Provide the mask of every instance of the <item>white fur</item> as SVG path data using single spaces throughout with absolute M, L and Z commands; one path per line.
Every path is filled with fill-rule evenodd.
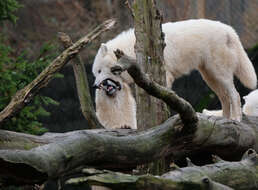
M 211 110 L 203 109 L 202 112 L 203 114 L 211 116 L 223 116 L 223 111 L 221 110 Z
M 108 97 L 103 90 L 97 90 L 96 93 L 96 113 L 102 125 L 108 128 L 120 128 L 124 126 L 129 126 L 133 129 L 137 129 L 136 118 L 136 108 L 135 101 L 132 95 L 131 94 L 130 88 L 125 82 L 123 85 L 123 90 L 122 90 L 118 92 L 117 93 L 115 97 Z
M 234 86 L 233 79 L 234 73 L 246 87 L 252 88 L 256 88 L 257 78 L 254 69 L 244 50 L 236 33 L 231 27 L 220 22 L 203 19 L 198 20 L 190 20 L 172 23 L 167 23 L 162 25 L 162 29 L 165 34 L 165 40 L 166 46 L 164 50 L 164 55 L 166 74 L 167 86 L 171 87 L 174 80 L 184 74 L 186 74 L 195 69 L 199 70 L 203 78 L 214 92 L 218 95 L 223 109 L 223 114 L 225 117 L 240 121 L 242 116 L 240 99 L 239 95 Z M 134 47 L 135 40 L 134 29 L 122 33 L 115 38 L 107 42 L 103 52 L 103 47 L 100 48 L 95 58 L 93 66 L 93 73 L 96 78 L 95 84 L 98 84 L 105 79 L 110 77 L 114 80 L 129 84 L 133 81 L 126 72 L 119 76 L 114 76 L 110 71 L 111 67 L 118 63 L 113 51 L 117 49 L 121 49 L 126 54 L 135 58 Z M 96 104 L 99 98 L 103 101 L 110 101 L 110 98 L 103 94 L 100 96 L 97 92 L 96 97 Z M 128 122 L 133 124 L 134 118 L 126 118 L 132 122 Z M 134 102 L 128 102 L 132 107 L 134 106 Z M 134 112 L 136 108 L 132 108 L 129 112 Z M 117 94 L 118 95 L 123 91 L 123 87 Z M 126 91 L 132 96 L 130 90 Z M 114 114 L 110 119 L 115 118 Z M 125 114 L 121 120 L 125 119 Z M 104 119 L 99 117 L 100 121 Z M 97 112 L 102 110 L 100 108 Z M 101 70 L 101 73 L 97 72 Z M 104 124 L 106 121 L 102 121 Z M 116 125 L 114 122 L 112 125 Z
M 246 96 L 243 97 L 245 101 L 245 103 L 243 107 L 243 113 L 247 115 L 253 116 L 257 116 L 258 118 L 258 89 L 257 89 L 253 91 Z

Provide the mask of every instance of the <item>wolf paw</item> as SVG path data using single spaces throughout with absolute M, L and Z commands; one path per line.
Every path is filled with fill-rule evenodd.
M 127 125 L 123 125 L 122 124 L 121 129 L 131 129 L 131 127 Z

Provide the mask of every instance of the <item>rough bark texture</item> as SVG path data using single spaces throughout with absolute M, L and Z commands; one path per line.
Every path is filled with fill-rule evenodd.
M 165 45 L 164 40 L 164 36 L 161 30 L 162 17 L 156 7 L 154 0 L 134 0 L 131 5 L 131 9 L 134 19 L 135 37 L 136 35 L 135 51 L 138 64 L 143 68 L 144 72 L 149 73 L 152 79 L 153 79 L 161 85 L 166 86 L 165 71 L 163 67 L 164 63 L 163 52 Z M 137 115 L 137 123 L 140 129 L 146 129 L 149 127 L 157 125 L 161 123 L 167 119 L 169 115 L 165 104 L 160 100 L 156 98 L 149 96 L 145 91 L 140 88 L 136 88 Z
M 87 44 L 97 37 L 103 32 L 111 28 L 115 24 L 115 20 L 107 20 L 107 21 L 97 27 L 90 33 L 86 36 L 77 41 L 74 45 L 67 49 L 61 54 L 45 69 L 38 75 L 38 77 L 25 87 L 17 92 L 13 97 L 10 102 L 5 108 L 5 109 L 0 112 L 0 126 L 2 125 L 5 120 L 10 118 L 13 116 L 29 103 L 30 103 L 33 98 L 37 93 L 40 89 L 47 85 L 54 75 L 57 72 L 71 59 Z
M 79 185 L 83 183 L 102 185 L 115 189 L 133 189 L 137 190 L 144 189 L 160 189 L 164 190 L 171 189 L 175 190 L 186 189 L 200 189 L 225 190 L 229 189 L 242 190 L 256 190 L 258 187 L 258 156 L 254 150 L 249 149 L 239 162 L 228 162 L 214 156 L 215 163 L 201 167 L 193 165 L 188 158 L 188 167 L 182 168 L 174 168 L 174 170 L 165 174 L 160 177 L 156 177 L 148 175 L 140 176 L 124 174 L 116 172 L 104 171 L 98 171 L 90 169 L 84 169 L 83 172 L 86 177 L 75 178 L 67 181 L 67 184 L 72 184 Z M 230 187 L 223 186 L 225 185 Z
M 188 180 L 174 181 L 170 179 L 161 178 L 156 176 L 148 175 L 144 175 L 140 176 L 124 174 L 123 173 L 113 172 L 105 170 L 106 171 L 96 171 L 96 173 L 86 173 L 86 175 L 92 175 L 88 177 L 84 177 L 74 178 L 67 181 L 66 184 L 75 185 L 89 184 L 100 185 L 105 186 L 110 188 L 113 190 L 117 190 L 121 189 L 128 190 L 134 189 L 135 190 L 148 190 L 152 189 L 159 190 L 182 190 L 186 189 L 197 190 L 205 190 L 209 189 L 216 190 L 232 190 L 232 188 L 226 186 L 215 182 L 210 179 L 206 176 L 193 176 L 196 178 L 193 180 Z M 84 170 L 90 170 L 88 169 L 84 169 Z
M 51 178 L 56 178 L 71 173 L 77 169 L 86 165 L 89 166 L 114 169 L 129 168 L 158 159 L 164 156 L 172 156 L 175 161 L 194 154 L 204 152 L 207 154 L 215 154 L 228 160 L 235 160 L 241 158 L 243 152 L 249 148 L 254 148 L 257 152 L 258 127 L 257 129 L 258 118 L 248 118 L 243 121 L 249 125 L 220 118 L 203 116 L 199 114 L 199 120 L 196 132 L 192 134 L 182 134 L 182 124 L 180 118 L 176 116 L 170 119 L 161 125 L 144 132 L 138 132 L 123 129 L 119 130 L 89 130 L 77 131 L 60 134 L 54 134 L 48 133 L 40 137 L 36 136 L 0 130 L 0 181 L 2 185 L 11 184 L 28 184 L 39 183 Z
M 89 86 L 87 78 L 87 74 L 84 65 L 80 56 L 79 52 L 72 61 L 72 65 L 74 72 L 77 90 L 78 95 L 81 107 L 81 110 L 84 117 L 89 124 L 90 127 L 95 128 L 103 128 L 99 122 L 96 116 L 93 105 L 91 96 L 89 92 Z M 68 48 L 73 45 L 73 43 L 71 39 L 67 34 L 63 33 L 59 33 L 58 36 L 60 40 L 63 44 L 65 48 Z

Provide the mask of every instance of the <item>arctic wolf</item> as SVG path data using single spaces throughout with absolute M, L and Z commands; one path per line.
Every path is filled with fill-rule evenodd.
M 202 19 L 190 20 L 163 24 L 162 29 L 165 35 L 165 40 L 166 46 L 164 50 L 164 55 L 167 87 L 171 88 L 174 80 L 184 74 L 190 73 L 193 69 L 197 69 L 207 84 L 216 94 L 219 98 L 222 105 L 223 115 L 228 118 L 235 120 L 240 121 L 242 116 L 240 98 L 238 93 L 235 88 L 233 81 L 233 75 L 237 76 L 244 85 L 251 89 L 256 88 L 257 80 L 256 74 L 252 64 L 247 56 L 235 31 L 229 26 L 220 22 Z M 129 75 L 125 72 L 121 74 L 112 74 L 110 68 L 118 63 L 113 51 L 119 49 L 129 56 L 135 57 L 134 48 L 135 40 L 134 29 L 129 29 L 101 46 L 95 58 L 92 71 L 96 78 L 94 85 L 98 88 L 96 91 L 96 109 L 97 115 L 100 121 L 104 126 L 109 127 L 124 125 L 136 128 L 136 113 L 135 102 L 128 85 L 133 82 Z M 128 95 L 122 95 L 123 93 Z

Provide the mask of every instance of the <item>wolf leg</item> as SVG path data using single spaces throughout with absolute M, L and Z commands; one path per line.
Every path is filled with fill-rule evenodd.
M 229 72 L 225 71 L 225 73 L 220 73 L 219 77 L 213 72 L 209 70 L 206 69 L 205 66 L 203 66 L 199 68 L 199 70 L 203 78 L 211 89 L 215 92 L 217 96 L 218 96 L 221 103 L 223 112 L 223 116 L 227 118 L 239 121 L 241 121 L 242 115 L 241 108 L 240 97 L 238 93 L 235 88 L 233 81 L 233 76 L 234 75 Z

